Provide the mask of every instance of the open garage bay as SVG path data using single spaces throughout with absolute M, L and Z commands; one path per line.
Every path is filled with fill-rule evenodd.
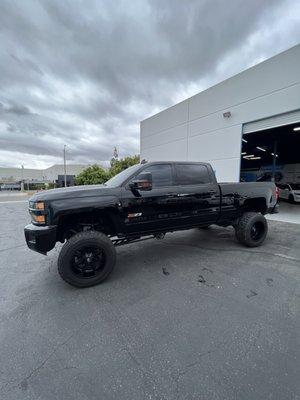
M 296 223 L 300 223 L 300 196 L 295 197 L 300 191 L 295 189 L 300 187 L 300 123 L 296 123 L 263 130 L 251 132 L 243 136 L 242 140 L 241 163 L 241 181 L 275 181 L 280 191 L 280 214 L 268 216 L 269 219 Z

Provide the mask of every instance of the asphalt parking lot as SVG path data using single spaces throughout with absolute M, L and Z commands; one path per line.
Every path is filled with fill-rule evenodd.
M 28 399 L 32 400 L 157 399 L 173 400 L 208 399 L 263 399 L 300 399 L 300 225 L 273 221 L 269 221 L 269 234 L 264 246 L 254 249 L 244 248 L 235 241 L 233 230 L 214 227 L 208 230 L 194 230 L 170 234 L 162 241 L 152 240 L 117 248 L 118 260 L 115 271 L 104 284 L 88 289 L 76 289 L 64 283 L 56 273 L 57 248 L 46 257 L 28 250 L 24 242 L 23 227 L 29 220 L 26 202 L 0 204 L 0 296 L 1 300 L 0 311 L 0 396 L 2 400 Z
M 280 200 L 279 202 L 280 212 L 277 214 L 271 214 L 266 217 L 270 220 L 274 220 L 284 222 L 295 223 L 300 224 L 300 203 L 296 203 L 292 204 L 285 200 Z

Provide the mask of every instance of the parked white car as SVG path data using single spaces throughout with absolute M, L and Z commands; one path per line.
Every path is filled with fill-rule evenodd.
M 291 202 L 300 202 L 300 186 L 299 182 L 298 184 L 291 183 L 289 184 L 279 184 L 277 185 L 280 190 L 279 193 L 279 198 L 285 199 L 290 201 Z

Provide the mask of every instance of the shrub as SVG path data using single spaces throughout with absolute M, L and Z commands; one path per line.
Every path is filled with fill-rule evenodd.
M 139 154 L 134 156 L 129 156 L 119 160 L 113 158 L 111 161 L 111 166 L 109 170 L 106 170 L 102 167 L 96 164 L 92 165 L 85 169 L 77 176 L 75 181 L 77 185 L 85 185 L 100 184 L 104 183 L 109 179 L 117 174 L 121 172 L 129 167 L 139 163 L 140 159 Z
M 82 171 L 76 178 L 76 181 L 75 179 L 77 185 L 84 185 L 101 184 L 105 182 L 109 179 L 109 172 L 107 171 L 102 167 L 96 164 L 93 164 L 95 165 L 90 166 Z

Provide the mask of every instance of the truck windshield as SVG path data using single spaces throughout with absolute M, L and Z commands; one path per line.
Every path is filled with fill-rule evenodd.
M 105 183 L 106 186 L 113 187 L 117 187 L 121 186 L 123 182 L 124 182 L 133 174 L 141 168 L 141 165 L 139 164 L 132 166 L 121 172 L 110 179 Z

